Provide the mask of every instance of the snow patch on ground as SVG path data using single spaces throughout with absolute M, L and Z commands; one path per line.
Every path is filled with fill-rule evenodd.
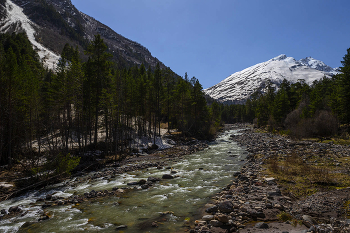
M 33 22 L 23 13 L 23 9 L 15 4 L 10 0 L 6 0 L 7 16 L 4 21 L 0 25 L 0 32 L 3 33 L 15 31 L 15 32 L 19 32 L 24 31 L 27 35 L 29 40 L 45 65 L 50 69 L 55 69 L 56 65 L 59 61 L 60 57 L 36 41 L 35 36 L 36 32 L 33 26 L 39 27 Z

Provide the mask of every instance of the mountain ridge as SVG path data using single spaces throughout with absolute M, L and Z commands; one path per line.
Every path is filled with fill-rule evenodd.
M 3 21 L 7 21 L 11 15 L 11 7 L 16 9 L 15 13 L 23 12 L 22 18 L 27 17 L 30 22 L 28 22 L 32 27 L 35 32 L 33 34 L 36 39 L 30 38 L 33 45 L 39 47 L 34 43 L 39 43 L 49 51 L 57 55 L 61 52 L 65 44 L 68 43 L 79 48 L 84 59 L 83 51 L 86 49 L 87 44 L 92 40 L 96 34 L 100 34 L 104 40 L 108 47 L 109 51 L 113 56 L 115 61 L 123 67 L 128 67 L 144 63 L 146 67 L 155 68 L 158 62 L 163 69 L 167 67 L 155 57 L 153 57 L 151 53 L 147 48 L 136 42 L 124 37 L 92 17 L 80 11 L 72 4 L 71 0 L 0 0 L 0 15 L 1 21 L 0 28 L 0 32 L 13 31 L 18 32 L 23 25 L 23 21 L 12 21 L 12 30 L 4 30 Z M 47 65 L 52 68 L 51 60 Z M 28 30 L 24 29 L 25 30 L 28 36 Z
M 312 84 L 313 81 L 318 80 L 325 76 L 327 77 L 331 77 L 339 72 L 337 68 L 331 68 L 322 62 L 311 57 L 307 57 L 296 61 L 293 57 L 287 57 L 284 53 L 265 62 L 259 63 L 229 76 L 217 84 L 204 90 L 205 94 L 220 102 L 228 104 L 243 104 L 250 96 L 257 89 L 263 92 L 267 83 L 270 82 L 277 88 L 281 82 L 285 79 L 293 83 L 303 78 L 307 84 Z

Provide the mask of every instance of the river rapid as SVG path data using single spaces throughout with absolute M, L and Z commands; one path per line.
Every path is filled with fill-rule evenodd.
M 17 216 L 13 218 L 0 221 L 0 232 L 126 232 L 145 232 L 164 233 L 185 231 L 191 222 L 195 220 L 206 203 L 210 202 L 210 197 L 217 193 L 231 181 L 233 172 L 240 170 L 246 156 L 246 151 L 236 143 L 229 139 L 230 135 L 239 133 L 239 130 L 230 130 L 221 135 L 204 150 L 185 156 L 169 165 L 172 169 L 159 169 L 155 167 L 144 170 L 131 172 L 117 175 L 113 178 L 104 178 L 74 184 L 74 180 L 68 180 L 63 183 L 49 187 L 44 191 L 34 191 L 20 197 L 5 201 L 0 203 L 0 210 L 4 209 L 8 210 L 12 206 L 19 206 L 26 214 L 22 216 Z M 138 181 L 150 177 L 162 178 L 162 174 L 169 174 L 171 170 L 176 172 L 176 178 L 168 180 L 163 179 L 147 189 L 142 189 L 138 186 L 133 190 L 127 192 L 119 197 L 114 196 L 95 199 L 78 204 L 74 204 L 42 208 L 43 202 L 37 201 L 41 198 L 45 198 L 49 194 L 59 197 L 67 197 L 78 194 L 83 194 L 91 191 L 110 190 L 116 187 L 120 188 L 127 187 L 127 183 Z M 38 222 L 43 213 L 49 215 L 50 219 Z M 117 226 L 124 226 L 128 227 L 116 230 Z

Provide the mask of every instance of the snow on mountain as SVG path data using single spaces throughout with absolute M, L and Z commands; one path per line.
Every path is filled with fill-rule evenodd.
M 0 33 L 13 32 L 25 32 L 27 35 L 29 40 L 32 44 L 34 48 L 38 53 L 39 56 L 46 66 L 50 69 L 54 69 L 60 58 L 60 56 L 54 53 L 36 41 L 35 37 L 36 31 L 34 28 L 40 27 L 34 23 L 23 13 L 23 9 L 15 4 L 10 0 L 6 0 L 5 4 L 6 10 L 6 14 L 1 21 L 0 28 Z
M 336 70 L 326 65 L 321 61 L 309 57 L 297 61 L 292 57 L 288 57 L 283 54 L 265 62 L 260 63 L 233 74 L 228 77 L 219 83 L 209 88 L 204 90 L 205 94 L 206 94 L 220 102 L 227 103 L 244 103 L 257 88 L 263 90 L 268 81 L 271 81 L 277 88 L 284 79 L 294 83 L 301 79 L 305 80 L 306 84 L 311 84 L 313 81 L 321 79 L 325 76 L 330 77 L 339 72 Z
M 84 52 L 91 40 L 93 40 L 95 35 L 100 34 L 117 64 L 122 67 L 127 67 L 144 64 L 147 67 L 155 68 L 159 62 L 161 69 L 167 68 L 164 64 L 155 57 L 153 57 L 151 53 L 147 48 L 136 42 L 124 37 L 105 25 L 80 11 L 72 4 L 71 0 L 0 0 L 0 33 L 24 32 L 28 35 L 29 39 L 45 63 L 49 68 L 53 68 L 60 57 L 59 55 L 67 42 L 73 47 L 77 47 L 83 60 L 86 61 L 87 57 Z

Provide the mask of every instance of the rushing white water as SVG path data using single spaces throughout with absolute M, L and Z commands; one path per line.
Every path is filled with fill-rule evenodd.
M 245 157 L 244 148 L 240 148 L 235 142 L 229 141 L 229 136 L 239 131 L 233 130 L 222 135 L 205 150 L 189 155 L 170 165 L 176 173 L 177 178 L 170 180 L 162 180 L 146 190 L 139 189 L 128 193 L 121 197 L 107 197 L 85 202 L 78 205 L 72 205 L 56 206 L 42 209 L 43 202 L 36 202 L 39 198 L 43 198 L 48 194 L 54 194 L 54 196 L 68 197 L 73 194 L 81 194 L 95 190 L 110 190 L 115 187 L 125 187 L 130 182 L 146 179 L 151 176 L 161 178 L 163 174 L 169 174 L 169 169 L 150 168 L 145 170 L 132 172 L 119 175 L 112 179 L 103 178 L 71 186 L 63 184 L 75 183 L 69 181 L 52 187 L 49 191 L 28 193 L 27 195 L 0 203 L 0 210 L 19 205 L 25 211 L 29 211 L 26 215 L 0 221 L 0 232 L 80 232 L 84 231 L 95 232 L 116 232 L 116 227 L 120 225 L 126 225 L 127 229 L 121 229 L 120 232 L 178 232 L 186 229 L 189 221 L 194 220 L 200 209 L 209 201 L 211 196 L 218 192 L 230 182 L 233 172 L 239 170 Z M 39 217 L 44 213 L 48 214 L 51 219 L 38 222 Z M 157 221 L 158 227 L 152 228 L 151 223 Z M 159 214 L 169 212 L 165 215 Z

